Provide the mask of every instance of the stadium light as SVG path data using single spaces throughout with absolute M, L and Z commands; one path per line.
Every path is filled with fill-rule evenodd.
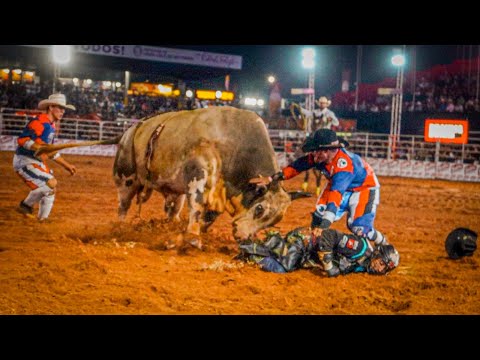
M 60 66 L 68 63 L 71 59 L 71 45 L 52 45 L 52 51 L 54 67 L 53 91 L 55 94 L 56 79 L 60 77 Z
M 315 101 L 314 81 L 315 75 L 314 68 L 315 70 L 315 49 L 310 47 L 309 47 L 302 50 L 302 65 L 304 68 L 309 70 L 308 83 L 308 88 L 311 89 L 311 93 L 307 94 L 305 106 L 307 110 L 313 113 Z M 312 128 L 312 116 L 307 118 L 307 122 L 305 125 L 305 130 L 307 134 L 311 132 Z
M 313 69 L 315 66 L 315 59 L 314 61 L 315 55 L 315 50 L 312 48 L 306 48 L 302 50 L 302 66 L 307 69 Z
M 268 79 L 267 79 L 270 84 L 273 84 L 275 81 L 276 80 L 274 76 L 272 75 L 268 76 Z
M 396 66 L 397 67 L 401 67 L 405 65 L 405 56 L 402 54 L 397 54 L 392 56 L 391 61 L 392 65 Z

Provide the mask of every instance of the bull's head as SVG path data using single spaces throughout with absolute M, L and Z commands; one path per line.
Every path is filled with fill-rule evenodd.
M 236 240 L 239 241 L 254 237 L 256 233 L 262 229 L 272 226 L 281 221 L 291 201 L 303 197 L 310 196 L 312 194 L 295 192 L 290 194 L 286 192 L 278 182 L 273 182 L 268 185 L 259 185 L 251 184 L 238 196 L 230 199 L 235 209 L 235 215 L 233 221 L 233 234 Z

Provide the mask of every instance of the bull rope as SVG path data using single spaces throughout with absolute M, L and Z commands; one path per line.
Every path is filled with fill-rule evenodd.
M 157 126 L 155 130 L 150 137 L 145 155 L 146 159 L 146 169 L 147 171 L 146 180 L 141 193 L 140 196 L 139 206 L 138 213 L 140 215 L 142 203 L 146 197 L 147 191 L 150 186 L 152 175 L 150 167 L 154 152 L 154 146 L 166 124 L 162 123 Z

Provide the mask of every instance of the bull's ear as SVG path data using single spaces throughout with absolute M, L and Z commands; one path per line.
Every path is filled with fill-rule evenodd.
M 309 192 L 299 191 L 291 191 L 293 192 L 288 192 L 289 196 L 290 195 L 292 201 L 297 199 L 311 197 L 313 196 L 313 194 Z

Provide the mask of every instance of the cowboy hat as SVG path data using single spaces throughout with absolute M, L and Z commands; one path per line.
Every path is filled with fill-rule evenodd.
M 328 129 L 323 128 L 315 131 L 312 135 L 308 136 L 304 143 L 302 147 L 302 151 L 306 153 L 323 149 L 327 149 L 344 148 L 350 144 L 346 140 L 341 137 L 338 137 L 335 131 Z
M 76 110 L 76 109 L 73 105 L 67 104 L 66 103 L 66 99 L 65 95 L 60 93 L 56 93 L 49 96 L 49 98 L 44 100 L 41 100 L 38 105 L 38 109 L 43 110 L 47 109 L 49 105 L 50 106 L 59 106 L 63 108 L 71 109 L 72 110 Z
M 319 105 L 321 103 L 326 103 L 327 105 L 327 107 L 331 105 L 331 100 L 328 100 L 325 96 L 321 96 L 318 100 Z

